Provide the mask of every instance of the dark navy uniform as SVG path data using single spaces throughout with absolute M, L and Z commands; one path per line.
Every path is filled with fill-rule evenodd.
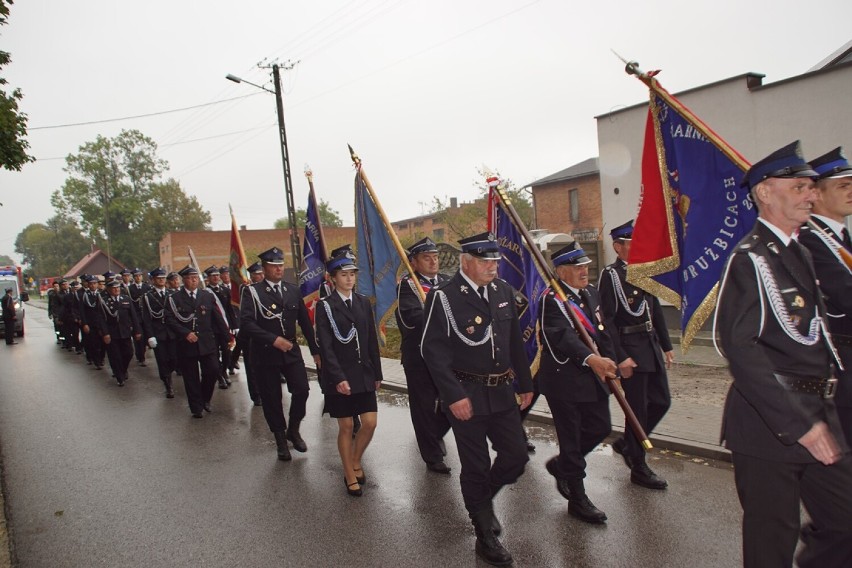
M 401 361 L 405 372 L 408 389 L 409 403 L 412 423 L 421 457 L 428 464 L 440 464 L 444 459 L 442 440 L 450 428 L 449 421 L 441 409 L 438 391 L 421 356 L 420 348 L 423 331 L 423 301 L 410 275 L 406 274 L 401 280 L 397 288 L 398 303 L 395 313 L 397 324 L 401 334 Z M 428 293 L 432 287 L 447 281 L 449 277 L 443 274 L 438 274 L 431 280 L 416 272 L 417 278 L 424 292 Z
M 237 320 L 231 307 L 230 289 L 223 286 L 219 278 L 221 273 L 218 267 L 214 265 L 205 270 L 208 280 L 213 280 L 212 276 L 216 276 L 216 282 L 208 284 L 206 289 L 215 295 L 224 313 L 229 329 L 233 330 L 237 328 Z M 228 344 L 230 336 L 225 336 L 220 341 L 218 348 L 218 358 L 220 366 L 220 378 L 218 379 L 219 387 L 223 389 L 227 389 L 231 382 L 228 378 L 228 371 L 231 367 L 231 351 Z
M 151 288 L 150 284 L 143 282 L 141 276 L 145 274 L 141 269 L 137 268 L 132 271 L 134 281 L 127 286 L 130 296 L 134 303 L 134 307 L 137 313 L 137 317 L 141 320 L 143 311 L 142 298 Z M 140 366 L 146 366 L 145 359 L 146 350 L 147 350 L 146 338 L 144 337 L 138 340 L 134 340 L 134 351 L 137 361 Z
M 626 399 L 646 433 L 650 434 L 664 417 L 671 403 L 664 353 L 673 350 L 659 299 L 627 281 L 627 264 L 620 258 L 605 268 L 599 278 L 599 289 L 604 320 L 614 343 L 615 353 L 614 361 L 621 363 L 630 357 L 637 366 L 633 370 L 633 375 L 621 381 Z M 623 454 L 636 475 L 630 476 L 640 484 L 657 489 L 666 487 L 664 480 L 658 476 L 659 483 L 642 483 L 651 478 L 642 475 L 638 468 L 647 469 L 645 462 L 645 450 L 626 423 L 624 439 L 616 442 L 613 448 Z M 633 229 L 631 221 L 611 231 L 614 241 L 631 239 Z
M 202 409 L 209 409 L 216 381 L 220 375 L 217 357 L 217 349 L 222 337 L 228 335 L 228 327 L 216 304 L 213 294 L 200 288 L 194 291 L 194 299 L 187 288 L 182 288 L 169 297 L 166 313 L 166 323 L 176 338 L 176 352 L 178 363 L 184 382 L 189 406 L 193 417 L 202 418 Z M 187 276 L 198 271 L 185 268 L 181 272 L 181 276 Z M 194 333 L 197 339 L 193 344 L 187 339 L 190 333 Z
M 56 337 L 57 343 L 62 344 L 61 315 L 62 307 L 60 290 L 53 288 L 47 292 L 47 302 L 48 306 L 47 310 L 49 318 L 53 321 L 54 331 Z
M 243 364 L 245 369 L 246 381 L 249 395 L 255 406 L 262 406 L 262 399 L 260 394 L 260 390 L 251 360 L 251 340 L 249 336 L 240 332 L 237 334 L 236 341 L 242 352 Z M 263 269 L 258 261 L 248 267 L 249 274 L 263 274 Z M 239 311 L 237 311 L 237 323 L 241 325 Z M 247 286 L 241 284 L 241 296 Z
M 522 474 L 529 459 L 512 381 L 516 378 L 519 393 L 532 393 L 533 387 L 520 329 L 513 288 L 504 281 L 496 278 L 480 291 L 460 271 L 450 279 L 429 292 L 424 310 L 425 320 L 421 354 L 438 389 L 444 409 L 455 435 L 462 469 L 460 478 L 463 500 L 477 533 L 477 553 L 504 562 L 512 558 L 496 538 L 493 498 L 504 485 L 514 483 Z M 463 252 L 487 260 L 500 259 L 499 249 L 492 234 L 484 234 L 461 240 Z M 472 403 L 473 416 L 468 420 L 458 420 L 448 407 L 466 398 Z M 493 465 L 489 452 L 488 439 L 497 453 Z
M 312 323 L 300 293 L 298 285 L 283 281 L 273 283 L 265 279 L 245 288 L 241 297 L 240 320 L 240 334 L 246 335 L 251 342 L 251 363 L 256 376 L 265 417 L 270 430 L 280 438 L 286 431 L 287 437 L 298 451 L 307 451 L 299 432 L 300 423 L 305 416 L 309 387 L 304 361 L 296 339 L 296 323 L 300 327 L 312 354 L 318 354 Z M 291 399 L 289 414 L 289 428 L 283 412 L 281 379 L 282 375 L 286 380 Z M 283 263 L 283 253 L 275 248 L 260 254 L 260 258 L 265 262 Z M 294 345 L 291 350 L 285 352 L 272 345 L 280 336 Z
M 811 254 L 820 288 L 824 296 L 831 335 L 844 367 L 837 371 L 838 382 L 835 401 L 846 441 L 852 445 L 852 272 L 841 257 L 841 249 L 852 255 L 852 241 L 847 227 L 831 219 L 818 215 L 812 215 L 811 221 L 823 230 L 813 229 L 808 223 L 800 229 L 799 242 L 807 248 Z M 852 167 L 843 155 L 841 148 L 837 148 L 809 163 L 819 175 L 818 182 L 827 183 L 834 179 L 846 178 L 847 183 L 852 182 Z M 820 183 L 817 191 L 826 191 Z
M 796 563 L 801 567 L 852 566 L 852 462 L 845 444 L 832 394 L 832 345 L 826 333 L 826 314 L 808 251 L 794 240 L 782 238 L 760 217 L 752 231 L 739 243 L 729 259 L 720 286 L 715 327 L 734 380 L 725 404 L 722 437 L 733 457 L 737 490 L 743 509 L 744 566 L 791 566 L 799 534 L 800 498 L 812 521 L 801 533 L 804 545 Z M 796 143 L 778 151 L 751 167 L 743 183 L 764 191 L 762 199 L 769 199 L 777 188 L 758 185 L 767 178 L 813 177 Z M 831 465 L 822 465 L 800 441 L 804 435 L 824 423 L 843 451 L 841 459 Z
M 101 300 L 99 329 L 102 336 L 112 372 L 119 386 L 123 386 L 128 377 L 128 368 L 133 355 L 133 341 L 135 336 L 142 334 L 142 328 L 130 297 L 120 294 L 116 296 L 111 295 L 106 299 Z M 118 287 L 118 282 L 113 282 L 109 287 Z M 105 342 L 109 336 L 109 343 Z
M 104 365 L 104 345 L 102 341 L 102 335 L 99 325 L 101 318 L 101 296 L 97 290 L 84 290 L 81 297 L 80 306 L 80 322 L 83 334 L 83 342 L 87 359 L 97 371 Z M 97 282 L 97 277 L 91 276 L 87 282 Z
M 141 299 L 142 309 L 142 322 L 145 333 L 145 338 L 149 345 L 154 345 L 153 348 L 160 378 L 164 384 L 167 398 L 173 398 L 172 372 L 176 369 L 177 361 L 175 336 L 166 323 L 166 314 L 168 310 L 168 299 L 170 295 L 166 288 L 159 290 L 152 286 Z M 159 269 L 151 272 L 152 277 L 159 276 L 165 276 L 165 271 Z

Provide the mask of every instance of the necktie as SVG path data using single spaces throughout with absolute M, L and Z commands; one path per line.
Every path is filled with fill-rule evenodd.
M 438 282 L 437 278 L 430 278 L 429 281 L 432 286 L 436 286 L 438 283 Z
M 278 284 L 273 284 L 273 290 L 276 295 L 280 298 L 281 298 L 281 292 Z
M 844 228 L 842 232 L 842 240 L 844 245 L 848 250 L 852 251 L 852 239 L 850 239 L 849 229 Z
M 477 288 L 478 295 L 479 294 L 486 306 L 490 308 L 490 306 L 487 298 L 485 294 L 487 292 L 486 291 L 485 287 L 481 286 Z
M 352 301 L 351 299 L 347 299 L 343 301 L 346 304 L 347 308 L 351 309 L 352 307 Z

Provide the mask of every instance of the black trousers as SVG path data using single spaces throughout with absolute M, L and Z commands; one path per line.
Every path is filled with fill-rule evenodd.
M 611 422 L 608 398 L 600 401 L 588 402 L 572 402 L 553 397 L 546 397 L 552 415 L 559 445 L 559 454 L 555 464 L 559 479 L 584 479 L 586 465 L 585 456 L 601 443 L 611 433 Z
M 110 343 L 105 345 L 107 355 L 112 372 L 116 379 L 120 381 L 125 381 L 128 377 L 128 368 L 133 355 L 132 338 L 123 339 L 114 334 L 111 338 Z
M 147 344 L 146 340 L 143 335 L 141 339 L 137 340 L 133 340 L 134 351 L 136 359 L 140 363 L 145 361 L 145 355 L 147 348 Z
M 87 359 L 94 364 L 102 365 L 104 358 L 104 344 L 98 330 L 89 325 L 89 333 L 83 332 L 83 344 Z
M 220 375 L 225 376 L 228 370 L 232 369 L 231 362 L 231 352 L 228 345 L 228 341 L 227 339 L 219 343 L 218 350 L 218 359 L 220 363 Z
M 514 407 L 510 407 L 506 411 L 484 415 L 476 415 L 467 421 L 458 421 L 451 413 L 447 415 L 456 439 L 461 467 L 460 481 L 462 494 L 465 506 L 468 512 L 473 514 L 491 507 L 492 493 L 504 485 L 515 483 L 522 474 L 529 459 L 523 435 L 519 411 Z M 497 455 L 492 465 L 488 444 L 489 439 Z
M 817 463 L 788 463 L 765 460 L 733 452 L 733 459 L 737 491 L 743 510 L 743 559 L 745 568 L 791 566 L 800 532 L 800 500 L 812 521 L 801 532 L 804 547 L 796 560 L 800 568 L 852 567 L 852 457 L 848 454 L 838 463 L 828 466 Z
M 4 328 L 5 340 L 6 344 L 12 344 L 15 336 L 14 329 L 15 320 L 8 319 L 4 319 Z
M 410 414 L 418 446 L 422 459 L 427 463 L 434 463 L 443 461 L 443 454 L 439 443 L 450 429 L 450 424 L 448 418 L 443 412 L 438 402 L 439 396 L 436 388 L 426 367 L 420 366 L 406 366 L 405 372 L 408 389 Z
M 636 415 L 638 421 L 649 436 L 669 409 L 671 402 L 667 376 L 665 369 L 659 369 L 653 373 L 634 373 L 632 377 L 621 381 L 627 401 Z M 625 422 L 625 444 L 624 455 L 643 460 L 645 455 L 645 450 L 633 433 L 632 429 Z
M 75 321 L 63 321 L 62 329 L 64 338 L 64 346 L 68 349 L 80 350 L 79 331 L 80 333 L 79 324 Z
M 157 339 L 157 346 L 154 350 L 155 359 L 157 364 L 159 378 L 164 381 L 171 376 L 172 372 L 176 369 L 176 348 L 175 339 Z
M 255 363 L 254 373 L 256 377 L 260 393 L 264 415 L 271 432 L 285 432 L 287 425 L 283 410 L 283 395 L 281 379 L 282 374 L 286 379 L 287 388 L 291 395 L 289 414 L 291 424 L 300 422 L 306 416 L 306 404 L 309 393 L 309 386 L 304 362 L 301 358 L 281 366 L 262 366 Z
M 212 400 L 212 397 L 219 374 L 219 368 L 216 351 L 205 355 L 179 358 L 178 363 L 182 374 L 189 407 L 192 413 L 202 412 L 204 405 Z

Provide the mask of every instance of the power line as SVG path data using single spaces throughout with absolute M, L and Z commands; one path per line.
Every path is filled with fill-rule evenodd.
M 99 120 L 75 123 L 57 125 L 34 127 L 28 127 L 28 131 L 64 128 L 113 122 L 156 116 L 174 113 L 225 103 L 258 95 L 259 93 L 251 93 L 242 96 L 185 107 L 163 111 L 138 115 Z

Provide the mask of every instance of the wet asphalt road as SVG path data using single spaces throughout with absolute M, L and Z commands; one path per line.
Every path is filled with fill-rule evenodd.
M 404 395 L 382 393 L 378 430 L 363 462 L 368 479 L 363 498 L 351 498 L 345 492 L 336 446 L 336 423 L 319 415 L 323 400 L 314 382 L 303 433 L 310 450 L 288 463 L 276 461 L 275 446 L 259 408 L 252 407 L 241 374 L 229 390 L 214 393 L 213 412 L 202 420 L 191 420 L 179 380 L 176 399 L 164 399 L 152 356 L 146 369 L 131 365 L 129 383 L 119 389 L 107 369 L 95 371 L 79 356 L 60 350 L 53 342 L 52 327 L 43 309 L 27 310 L 27 335 L 14 347 L 0 346 L 0 446 L 13 560 L 20 567 L 249 566 L 486 566 L 473 553 L 474 536 L 461 500 L 454 440 L 447 436 L 451 477 L 427 472 L 417 452 Z M 628 470 L 607 445 L 589 455 L 587 490 L 592 501 L 610 516 L 607 526 L 590 526 L 571 518 L 543 463 L 557 452 L 553 428 L 534 424 L 529 429 L 538 448 L 520 482 L 499 494 L 495 507 L 504 525 L 504 543 L 515 558 L 515 566 L 735 566 L 741 564 L 739 526 L 740 515 L 730 465 L 673 456 L 658 456 L 649 463 L 671 483 L 668 491 L 655 492 L 630 484 Z

